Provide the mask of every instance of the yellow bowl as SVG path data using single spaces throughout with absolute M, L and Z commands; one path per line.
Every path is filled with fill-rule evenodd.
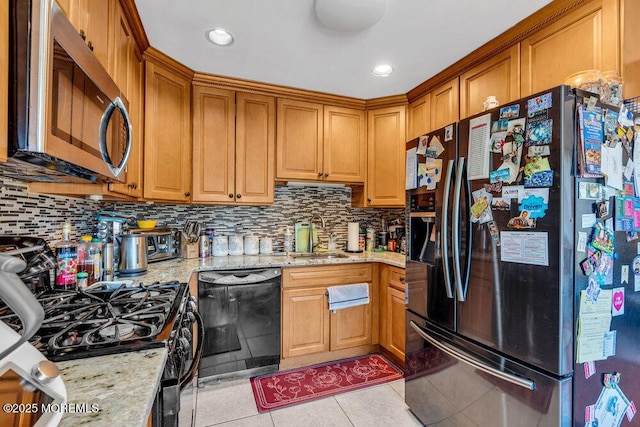
M 137 224 L 140 229 L 152 229 L 156 226 L 157 220 L 137 220 Z

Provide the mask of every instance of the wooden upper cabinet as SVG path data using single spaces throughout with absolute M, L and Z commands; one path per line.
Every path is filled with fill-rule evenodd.
M 128 99 L 130 97 L 128 83 L 130 76 L 130 70 L 132 54 L 136 46 L 135 41 L 132 36 L 130 27 L 119 3 L 120 2 L 112 2 L 111 20 L 110 29 L 111 33 L 110 37 L 109 62 L 108 70 L 113 79 L 116 84 Z
M 430 94 L 426 94 L 412 102 L 408 105 L 407 116 L 407 140 L 412 140 L 431 131 L 430 122 L 430 117 L 431 101 Z
M 570 75 L 582 70 L 597 69 L 602 71 L 613 70 L 619 71 L 619 16 L 617 0 L 595 0 L 588 3 L 521 42 L 521 96 L 526 96 L 561 84 Z
M 9 20 L 8 16 L 9 2 L 3 2 L 0 6 L 0 87 L 4 88 L 8 88 L 8 75 L 9 39 L 8 28 Z M 8 97 L 7 90 L 1 90 L 2 96 L 0 100 L 0 162 L 6 162 L 8 153 Z
M 237 92 L 236 97 L 236 123 L 235 150 L 236 154 L 235 163 L 235 202 L 239 204 L 256 205 L 273 204 L 274 200 L 275 170 L 275 98 L 268 96 Z
M 193 91 L 193 191 L 192 201 L 197 202 L 233 202 L 235 195 L 235 170 L 234 166 L 235 158 L 235 92 L 196 85 Z
M 324 153 L 322 170 L 324 179 L 328 181 L 363 183 L 366 175 L 366 119 L 364 111 L 330 106 L 324 106 Z
M 66 13 L 71 22 L 92 49 L 94 54 L 103 66 L 109 70 L 109 52 L 111 49 L 109 45 L 109 20 L 115 4 L 117 0 L 67 0 L 60 3 L 62 8 Z
M 622 61 L 622 66 L 621 75 L 625 82 L 623 90 L 623 94 L 625 98 L 630 98 L 640 96 L 640 63 L 640 45 L 637 40 L 640 40 L 640 25 L 637 24 L 640 22 L 640 3 L 636 0 L 621 0 L 622 34 L 621 49 Z
M 405 206 L 405 152 L 406 128 L 405 122 L 406 106 L 398 106 L 371 110 L 367 111 L 368 169 L 366 186 L 366 201 L 365 206 Z
M 363 183 L 365 178 L 366 164 L 366 122 L 364 110 L 344 108 L 309 102 L 279 98 L 277 105 L 276 179 L 284 180 L 327 181 L 340 182 Z
M 126 91 L 129 103 L 129 113 L 132 130 L 132 145 L 129 159 L 126 168 L 126 179 L 125 183 L 119 183 L 109 184 L 109 190 L 118 193 L 127 195 L 132 197 L 139 198 L 143 197 L 143 168 L 144 122 L 144 65 L 140 54 L 136 47 L 132 47 L 129 51 L 129 57 L 127 63 L 128 74 Z M 129 43 L 134 43 L 131 38 Z
M 226 203 L 256 205 L 273 203 L 274 194 L 275 144 L 275 101 L 273 97 L 231 91 L 196 85 L 194 89 L 193 134 L 193 202 Z
M 191 194 L 191 123 L 190 100 L 190 79 L 178 74 L 151 61 L 146 61 L 145 102 L 144 169 L 144 198 L 152 200 L 189 201 Z
M 323 153 L 323 105 L 315 103 L 278 98 L 277 103 L 276 163 L 276 179 L 319 180 L 322 175 L 321 165 Z
M 436 130 L 459 120 L 459 79 L 455 78 L 449 82 L 431 91 L 430 94 L 431 105 L 430 112 L 430 130 Z
M 520 99 L 520 45 L 514 45 L 513 47 L 496 55 L 464 73 L 460 77 L 460 119 L 482 112 L 483 104 L 487 97 L 492 95 L 496 97 L 501 105 L 505 105 L 514 100 Z

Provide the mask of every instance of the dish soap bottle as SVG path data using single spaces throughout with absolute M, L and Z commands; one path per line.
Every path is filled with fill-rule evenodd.
M 284 237 L 284 251 L 287 253 L 292 252 L 293 244 L 293 237 L 290 226 L 288 225 L 287 225 L 285 230 Z
M 71 240 L 71 224 L 67 222 L 63 226 L 62 232 L 63 236 L 63 241 L 56 247 L 57 261 L 56 284 L 57 289 L 76 289 L 77 259 L 77 247 Z

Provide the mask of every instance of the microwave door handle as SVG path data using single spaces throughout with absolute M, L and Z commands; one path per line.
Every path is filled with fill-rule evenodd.
M 131 124 L 128 112 L 120 97 L 116 97 L 106 108 L 101 118 L 99 132 L 99 142 L 100 152 L 103 160 L 107 165 L 115 177 L 119 176 L 127 165 L 131 151 Z M 114 165 L 112 160 L 109 155 L 107 145 L 107 130 L 111 117 L 117 108 L 120 112 L 124 120 L 124 124 L 126 131 L 126 138 L 124 154 L 122 159 L 118 165 Z
M 455 164 L 455 160 L 451 159 L 448 163 L 447 173 L 445 181 L 445 185 L 443 197 L 443 203 L 441 219 L 441 253 L 444 273 L 446 294 L 448 298 L 452 299 L 454 298 L 450 276 L 449 253 L 448 230 L 449 225 L 448 222 L 449 202 L 452 176 Z M 427 235 L 427 240 L 430 238 Z

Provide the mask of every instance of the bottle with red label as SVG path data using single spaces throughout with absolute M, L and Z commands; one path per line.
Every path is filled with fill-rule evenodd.
M 56 284 L 56 289 L 76 289 L 77 285 L 77 245 L 71 241 L 71 226 L 68 222 L 63 225 L 63 241 L 56 247 L 57 259 Z

